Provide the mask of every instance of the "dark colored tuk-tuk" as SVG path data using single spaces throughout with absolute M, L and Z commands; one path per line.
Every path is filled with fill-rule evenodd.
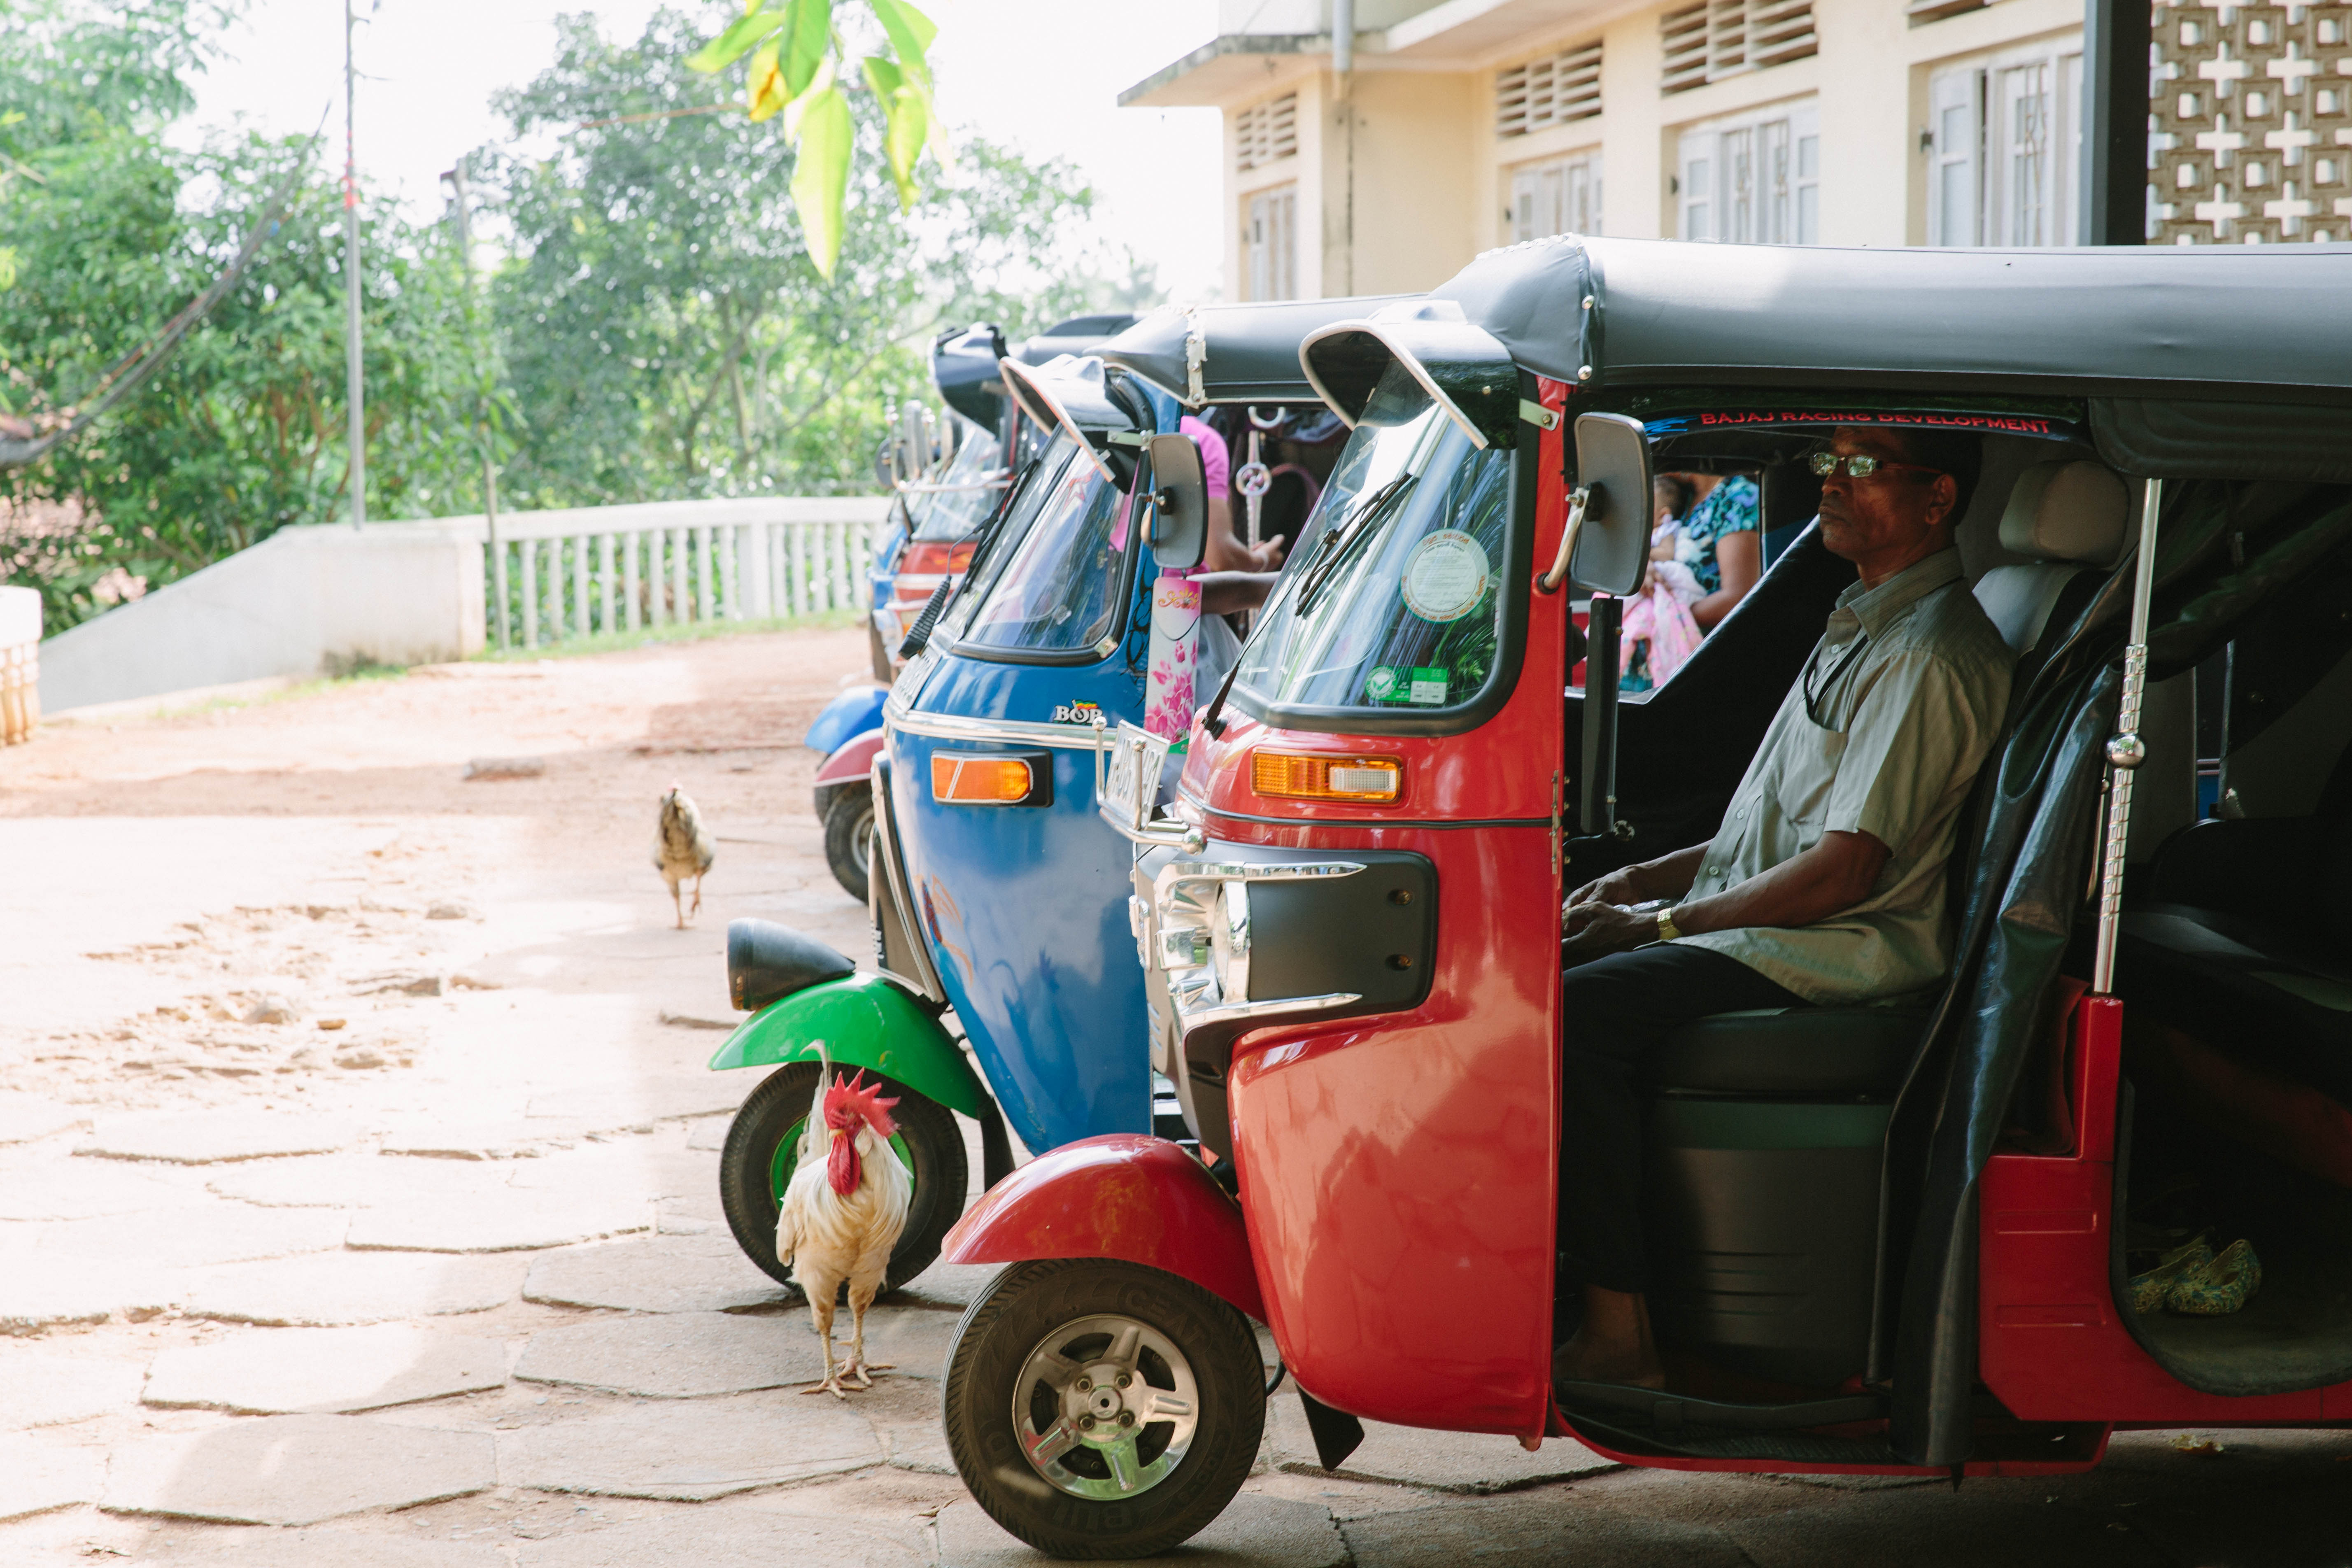
M 1175 814 L 1150 820 L 1137 870 L 1137 928 L 1169 1054 L 1208 1161 L 1146 1137 L 1092 1139 L 1028 1164 L 963 1218 L 944 1256 L 1011 1264 L 963 1320 L 945 1389 L 947 1438 L 966 1484 L 1016 1534 L 1063 1556 L 1143 1555 L 1190 1535 L 1225 1506 L 1255 1458 L 1268 1391 L 1244 1317 L 1269 1325 L 1329 1466 L 1370 1419 L 1585 1445 L 1647 1467 L 1796 1472 L 2017 1477 L 2090 1468 L 2119 1426 L 2352 1424 L 2352 250 L 2338 247 L 1977 251 L 1794 249 L 1565 237 L 1488 254 L 1426 300 L 1328 330 L 1303 351 L 1308 374 L 1357 429 L 1221 701 L 1192 730 Z M 1658 689 L 1616 701 L 1610 611 L 1643 580 L 1654 469 L 1755 474 L 1769 531 L 1809 521 L 1820 495 L 1810 460 L 1834 427 L 1887 424 L 1979 436 L 1984 474 L 1957 538 L 1975 592 L 2017 657 L 2006 725 L 1974 787 L 1951 869 L 1955 963 L 1940 991 L 1908 1003 L 1709 1016 L 1671 1037 L 1645 1086 L 1646 1193 L 1670 1392 L 1553 1382 L 1552 1348 L 1566 1333 L 1556 1238 L 1562 892 L 1613 868 L 1708 837 L 1853 570 L 1803 528 L 1748 597 Z M 2200 1226 L 2260 1251 L 2261 1290 L 2227 1317 L 2141 1310 L 2129 1282 Z M 1591 689 L 1562 690 L 1585 649 L 1570 601 L 1593 595 Z M 2200 820 L 2200 772 L 2219 769 L 2217 816 Z

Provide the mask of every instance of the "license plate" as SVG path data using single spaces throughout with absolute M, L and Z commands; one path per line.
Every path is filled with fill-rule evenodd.
M 1156 801 L 1160 773 L 1171 744 L 1166 739 L 1153 736 L 1132 723 L 1123 722 L 1100 742 L 1108 751 L 1098 796 L 1097 812 L 1114 824 L 1139 829 L 1150 821 Z

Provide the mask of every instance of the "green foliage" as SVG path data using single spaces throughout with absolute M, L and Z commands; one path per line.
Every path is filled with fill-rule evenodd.
M 895 398 L 929 397 L 927 345 L 939 330 L 993 319 L 1017 337 L 1089 305 L 1100 291 L 1066 237 L 1082 226 L 1092 198 L 1064 165 L 1038 166 L 982 142 L 966 147 L 953 172 L 902 216 L 881 146 L 889 128 L 866 92 L 841 95 L 842 129 L 861 146 L 848 168 L 838 270 L 829 285 L 807 257 L 801 223 L 772 169 L 772 133 L 727 107 L 723 84 L 684 65 L 695 28 L 677 13 L 661 12 L 633 45 L 604 41 L 588 16 L 563 20 L 554 66 L 500 101 L 519 142 L 562 138 L 553 160 L 503 165 L 504 209 L 518 256 L 494 283 L 495 315 L 523 429 L 500 489 L 518 506 L 585 505 L 717 494 L 813 493 L 871 489 L 871 458 Z
M 0 514 L 0 574 L 41 588 L 53 632 L 106 608 L 101 582 L 165 583 L 292 524 L 332 518 L 347 481 L 340 189 L 302 143 L 244 137 L 191 153 L 165 144 L 162 130 L 190 105 L 186 85 L 226 11 L 163 0 L 110 9 L 0 1 L 0 245 L 13 260 L 14 286 L 0 293 L 0 412 L 37 424 L 95 393 L 108 367 L 151 335 L 221 273 L 256 216 L 298 162 L 314 165 L 256 266 L 148 384 L 114 414 L 33 468 L 0 474 L 0 503 L 60 503 L 48 527 L 11 531 Z M 466 331 L 464 292 L 442 234 L 414 229 L 387 206 L 368 212 L 364 309 L 372 515 L 424 515 L 478 504 L 480 466 L 470 433 L 486 400 Z
M 845 145 L 836 270 L 829 283 L 812 261 L 772 128 L 735 110 L 723 81 L 686 63 L 699 30 L 676 12 L 658 13 L 635 44 L 606 43 L 584 15 L 562 19 L 553 65 L 499 101 L 521 143 L 556 149 L 545 162 L 480 153 L 471 161 L 508 252 L 482 289 L 467 288 L 453 234 L 373 202 L 363 210 L 369 516 L 386 519 L 479 510 L 485 442 L 500 463 L 503 504 L 524 508 L 741 494 L 866 491 L 894 401 L 931 397 L 926 350 L 937 331 L 992 319 L 1017 339 L 1065 316 L 1156 299 L 1148 270 L 1111 266 L 1079 241 L 1091 197 L 1071 172 L 974 142 L 943 177 L 911 188 L 913 121 L 885 104 L 914 79 L 866 67 L 855 89 L 835 81 L 831 10 L 797 5 L 751 49 L 774 48 L 779 108 L 833 87 L 835 107 L 802 109 L 801 134 Z M 347 510 L 341 194 L 315 148 L 246 135 L 184 152 L 164 140 L 226 9 L 197 0 L 0 0 L 0 420 L 37 427 L 95 393 L 108 366 L 142 343 L 219 274 L 288 171 L 307 170 L 292 206 L 242 281 L 136 395 L 34 467 L 0 473 L 0 577 L 41 588 L 52 632 L 99 613 L 126 583 L 158 586 L 296 523 L 336 522 Z
M 346 479 L 341 194 L 322 170 L 313 172 L 255 268 L 144 389 L 106 420 L 32 468 L 0 475 L 9 500 L 78 503 L 87 522 L 71 531 L 0 539 L 0 571 L 42 588 L 53 630 L 106 608 L 95 588 L 117 572 L 159 585 L 292 524 L 327 521 L 340 511 Z M 18 254 L 16 287 L 0 296 L 0 398 L 17 415 L 37 416 L 93 389 L 107 365 L 144 339 L 218 274 L 292 161 L 314 156 L 301 145 L 253 140 L 191 155 L 127 128 L 37 153 L 29 160 L 47 179 L 0 192 L 0 232 Z M 478 402 L 456 266 L 438 231 L 415 232 L 388 207 L 369 213 L 364 312 L 371 514 L 410 517 L 463 509 L 478 496 L 478 462 L 467 417 Z
M 841 86 L 847 52 L 833 19 L 832 0 L 786 0 L 779 6 L 746 0 L 745 15 L 730 23 L 717 37 L 684 56 L 683 63 L 697 72 L 718 73 L 751 53 L 744 108 L 754 122 L 783 111 L 786 140 L 795 153 L 791 189 L 808 255 L 823 279 L 834 279 L 845 232 L 844 206 L 855 141 Z M 866 0 L 892 53 L 866 57 L 862 72 L 887 124 L 880 146 L 902 208 L 912 211 L 919 199 L 913 168 L 927 144 L 944 164 L 948 153 L 932 99 L 927 52 L 937 27 L 908 0 Z

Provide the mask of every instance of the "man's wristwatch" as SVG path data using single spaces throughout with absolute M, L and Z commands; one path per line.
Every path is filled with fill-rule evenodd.
M 1675 921 L 1677 906 L 1666 903 L 1658 909 L 1655 915 L 1659 942 L 1670 942 L 1683 936 Z

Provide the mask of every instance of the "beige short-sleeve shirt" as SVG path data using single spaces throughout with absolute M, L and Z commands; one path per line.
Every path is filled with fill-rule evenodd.
M 1910 993 L 1942 979 L 1951 958 L 1946 877 L 1962 806 L 2003 722 L 2013 656 L 1964 582 L 1958 552 L 1946 549 L 1865 592 L 1858 582 L 1841 595 L 1820 643 L 1779 710 L 1702 862 L 1690 899 L 1719 893 L 1811 848 L 1826 831 L 1867 832 L 1889 847 L 1889 859 L 1867 900 L 1832 919 L 1800 928 L 1739 927 L 1678 939 L 1733 957 L 1813 1003 L 1847 1003 Z

